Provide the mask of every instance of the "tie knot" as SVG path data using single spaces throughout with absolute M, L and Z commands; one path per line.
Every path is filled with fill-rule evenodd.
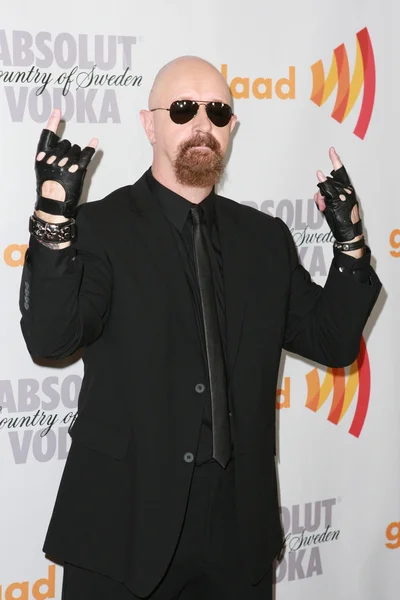
M 198 225 L 202 223 L 203 219 L 203 210 L 201 206 L 197 205 L 190 209 L 192 218 L 192 221 L 194 225 Z

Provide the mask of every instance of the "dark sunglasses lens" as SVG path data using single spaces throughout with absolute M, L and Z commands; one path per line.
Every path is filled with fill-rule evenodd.
M 187 123 L 196 115 L 198 108 L 198 103 L 186 100 L 172 102 L 170 109 L 170 116 L 173 122 L 177 124 L 183 124 Z
M 226 104 L 219 102 L 210 102 L 206 108 L 208 116 L 212 123 L 218 127 L 223 127 L 229 124 L 232 114 L 232 110 L 230 106 Z

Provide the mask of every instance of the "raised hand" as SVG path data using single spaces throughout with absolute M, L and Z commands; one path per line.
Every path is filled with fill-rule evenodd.
M 350 242 L 358 240 L 362 233 L 362 224 L 359 216 L 358 203 L 355 191 L 348 176 L 347 172 L 334 148 L 330 148 L 329 153 L 333 167 L 330 176 L 326 177 L 321 171 L 317 171 L 318 185 L 320 191 L 314 195 L 314 200 L 320 211 L 322 211 L 335 238 L 339 242 Z
M 55 109 L 40 137 L 37 149 L 37 154 L 35 162 L 35 168 L 37 184 L 37 201 L 34 208 L 41 214 L 59 215 L 65 217 L 73 217 L 80 197 L 88 165 L 95 152 L 99 141 L 94 137 L 83 150 L 76 144 L 72 145 L 68 140 L 63 140 L 56 134 L 61 117 L 60 110 Z

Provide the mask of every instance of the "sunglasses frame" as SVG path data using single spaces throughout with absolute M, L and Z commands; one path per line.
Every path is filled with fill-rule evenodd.
M 217 101 L 199 101 L 184 99 L 176 100 L 172 102 L 169 108 L 165 108 L 161 107 L 152 109 L 149 110 L 152 112 L 160 110 L 168 111 L 170 113 L 170 117 L 173 122 L 178 125 L 183 125 L 189 123 L 196 116 L 201 105 L 205 105 L 206 109 L 207 116 L 212 123 L 217 127 L 225 127 L 229 124 L 231 120 L 234 115 L 232 108 L 229 104 L 223 102 Z M 190 119 L 184 123 L 176 123 L 173 119 L 171 115 L 171 110 L 173 105 L 180 102 L 186 102 L 197 105 L 196 110 Z M 220 104 L 223 106 L 228 106 L 231 112 L 230 117 L 228 121 L 225 125 L 217 125 L 209 116 L 207 108 L 214 104 Z

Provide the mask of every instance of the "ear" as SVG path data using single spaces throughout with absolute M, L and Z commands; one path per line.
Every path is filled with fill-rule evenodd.
M 232 115 L 231 121 L 230 124 L 230 132 L 231 134 L 237 122 L 237 117 L 236 115 Z
M 154 118 L 154 113 L 149 110 L 144 110 L 144 109 L 140 111 L 140 118 L 143 126 L 145 130 L 147 136 L 151 144 L 154 145 L 155 141 L 154 124 L 153 116 Z

